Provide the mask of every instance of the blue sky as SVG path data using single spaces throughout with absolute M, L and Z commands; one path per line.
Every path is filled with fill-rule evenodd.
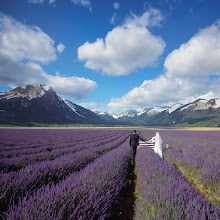
M 101 0 L 1 0 L 0 5 L 0 90 L 9 90 L 15 87 L 33 83 L 48 84 L 52 86 L 59 95 L 85 107 L 94 110 L 118 113 L 130 109 L 141 109 L 148 107 L 172 105 L 176 103 L 186 103 L 199 98 L 207 98 L 220 97 L 220 74 L 220 0 L 126 0 L 121 1 Z

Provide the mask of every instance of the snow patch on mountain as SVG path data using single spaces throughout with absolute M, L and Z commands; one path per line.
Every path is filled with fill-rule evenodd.
M 84 116 L 78 113 L 77 110 L 77 109 L 74 105 L 74 104 L 63 98 L 62 99 L 68 107 L 78 115 L 79 115 L 79 116 L 84 118 Z
M 139 111 L 137 114 L 137 116 L 138 116 L 142 115 L 146 113 L 150 110 L 152 109 L 149 108 L 144 108 L 144 109 Z
M 209 100 L 201 99 L 197 100 L 192 103 L 186 105 L 180 110 L 183 111 L 189 108 L 192 110 L 205 110 L 211 108 L 220 108 L 220 98 L 214 98 Z
M 0 96 L 3 96 L 6 92 L 7 91 L 0 91 Z
M 100 112 L 96 114 L 100 115 L 107 115 L 107 113 L 103 112 Z
M 183 105 L 181 104 L 175 104 L 175 105 L 168 109 L 169 114 L 170 114 L 176 110 Z
M 167 107 L 155 107 L 153 108 L 146 113 L 149 115 L 153 115 L 158 114 L 168 109 Z
M 189 104 L 185 105 L 182 109 L 181 107 L 181 111 L 182 111 L 194 105 L 192 104 Z
M 52 87 L 48 85 L 43 85 L 42 88 L 46 91 L 52 90 Z
M 121 116 L 119 115 L 117 115 L 113 114 L 111 116 L 116 119 L 117 119 Z

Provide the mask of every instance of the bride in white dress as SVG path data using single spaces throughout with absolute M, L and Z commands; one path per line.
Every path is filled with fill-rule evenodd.
M 154 144 L 154 152 L 160 156 L 162 159 L 162 144 L 163 142 L 160 136 L 159 132 L 156 132 L 156 135 L 153 137 L 152 138 L 149 142 L 153 142 Z

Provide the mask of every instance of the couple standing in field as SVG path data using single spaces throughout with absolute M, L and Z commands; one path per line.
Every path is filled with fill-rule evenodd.
M 139 136 L 136 132 L 136 130 L 133 130 L 133 132 L 131 136 L 130 137 L 130 145 L 132 149 L 133 162 L 134 162 L 137 148 L 139 144 L 139 139 L 145 142 L 146 143 L 148 143 L 148 142 Z M 152 143 L 154 144 L 154 152 L 160 156 L 162 159 L 162 143 L 163 143 L 161 138 L 158 132 L 156 132 L 156 134 L 150 141 L 149 139 L 149 143 Z

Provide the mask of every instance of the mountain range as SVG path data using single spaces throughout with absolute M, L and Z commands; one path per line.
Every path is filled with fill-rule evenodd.
M 127 122 L 137 125 L 144 126 L 203 126 L 220 126 L 220 98 L 214 98 L 209 100 L 201 99 L 196 100 L 193 102 L 185 105 L 181 104 L 176 104 L 171 107 L 161 107 L 147 108 L 141 111 L 137 111 L 133 110 L 119 115 L 113 115 L 113 117 L 120 121 Z
M 37 124 L 84 124 L 107 125 L 124 125 L 147 126 L 220 126 L 220 98 L 214 98 L 209 100 L 199 99 L 191 103 L 183 105 L 178 103 L 170 107 L 162 107 L 146 108 L 140 111 L 130 110 L 124 113 L 116 115 L 112 115 L 107 113 L 94 112 L 65 99 L 60 98 L 56 93 L 51 86 L 35 84 L 36 85 L 28 85 L 25 87 L 18 87 L 12 90 L 5 92 L 0 92 L 0 124 L 19 125 L 33 126 Z
M 53 88 L 49 86 L 41 85 L 35 84 L 37 85 L 28 85 L 25 87 L 18 87 L 10 91 L 6 92 L 0 92 L 0 124 L 19 124 L 30 125 L 35 123 L 50 124 L 100 124 L 106 122 L 95 113 L 76 104 L 64 99 L 60 98 L 53 89 Z

